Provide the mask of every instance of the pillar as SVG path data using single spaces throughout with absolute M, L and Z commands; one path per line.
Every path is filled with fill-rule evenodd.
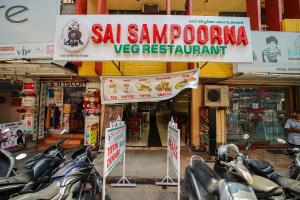
M 202 85 L 199 85 L 197 89 L 192 89 L 192 93 L 191 112 L 191 132 L 190 143 L 192 147 L 199 147 L 200 145 L 200 109 L 202 102 L 202 97 L 201 97 L 203 89 Z
M 282 10 L 281 5 L 281 0 L 266 0 L 265 3 L 266 14 L 266 18 L 268 29 L 268 31 L 281 31 Z
M 253 30 L 260 30 L 261 28 L 261 11 L 260 0 L 246 0 L 247 11 L 247 15 L 250 19 L 250 23 L 252 31 Z
M 98 0 L 97 11 L 98 14 L 107 14 L 106 4 L 106 0 Z M 102 75 L 103 71 L 103 62 L 95 62 L 95 71 L 98 75 Z
M 300 19 L 300 0 L 284 0 L 284 17 L 287 19 Z
M 171 0 L 166 0 L 166 13 L 167 15 L 171 15 Z M 172 70 L 172 66 L 171 62 L 167 62 L 166 65 L 167 63 L 167 73 L 170 73 Z
M 192 15 L 192 0 L 188 0 L 187 5 L 187 15 Z M 188 63 L 188 68 L 189 70 L 194 68 L 194 63 Z

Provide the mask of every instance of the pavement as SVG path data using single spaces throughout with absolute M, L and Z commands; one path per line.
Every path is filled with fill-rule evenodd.
M 112 187 L 108 184 L 117 182 L 123 176 L 123 165 L 121 161 L 107 177 L 107 191 L 112 200 L 116 199 L 120 200 L 124 199 L 136 200 L 134 199 L 153 200 L 161 200 L 159 199 L 167 200 L 176 199 L 177 195 L 177 187 L 170 187 L 164 188 L 160 186 L 156 186 L 154 182 L 161 181 L 166 176 L 167 166 L 167 154 L 166 149 L 150 148 L 128 148 L 126 151 L 126 168 L 125 175 L 132 183 L 136 183 L 138 185 L 133 188 L 121 188 Z M 289 156 L 282 154 L 282 150 L 273 151 L 275 150 L 250 149 L 249 156 L 252 159 L 260 158 L 271 163 L 275 169 L 277 171 L 281 174 L 285 173 L 292 160 Z M 201 155 L 206 161 L 210 158 L 204 153 L 191 151 L 188 147 L 181 150 L 181 167 L 180 174 L 182 180 L 185 168 L 189 163 L 190 155 Z M 28 158 L 39 152 L 39 151 L 34 148 L 34 144 L 28 144 L 25 150 L 17 152 L 14 152 L 14 155 L 24 152 L 28 154 Z M 100 153 L 94 161 L 96 169 L 102 174 L 103 166 L 103 153 Z M 16 166 L 19 170 L 16 173 L 22 173 L 22 167 L 24 160 L 22 161 L 16 161 Z M 170 177 L 176 182 L 176 176 L 170 164 Z M 207 164 L 213 168 L 213 160 Z M 184 199 L 183 195 L 181 193 L 181 199 Z

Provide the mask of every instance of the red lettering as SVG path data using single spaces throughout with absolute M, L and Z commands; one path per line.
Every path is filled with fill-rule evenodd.
M 225 26 L 224 29 L 224 44 L 228 44 L 231 43 L 231 45 L 235 45 L 236 43 L 236 39 L 235 26 L 230 27 L 230 28 L 227 26 Z
M 146 40 L 147 43 L 150 43 L 150 38 L 147 24 L 143 24 L 142 26 L 142 30 L 141 31 L 139 43 L 143 43 L 143 40 Z
M 220 26 L 216 25 L 212 25 L 210 28 L 211 36 L 211 44 L 215 44 L 215 43 L 217 39 L 218 44 L 221 45 L 222 43 L 222 30 Z
M 184 42 L 187 44 L 191 44 L 193 43 L 195 39 L 194 26 L 190 24 L 188 26 L 187 24 L 184 28 Z M 190 37 L 189 39 L 188 35 L 188 31 L 190 34 L 189 33 Z
M 114 43 L 112 28 L 112 25 L 111 24 L 107 24 L 105 31 L 103 42 L 103 43 L 107 43 L 107 40 L 110 40 L 112 44 L 113 43 Z
M 173 44 L 176 38 L 179 38 L 181 34 L 181 29 L 180 25 L 176 24 L 172 24 L 170 29 L 172 30 L 170 32 L 171 36 L 171 43 Z
M 130 24 L 128 27 L 128 34 L 129 32 L 128 41 L 131 43 L 136 43 L 138 40 L 138 35 L 136 31 L 138 31 L 138 27 L 137 24 Z
M 209 38 L 208 31 L 208 27 L 205 25 L 200 25 L 197 30 L 197 39 L 199 44 L 203 44 L 202 45 L 207 43 Z M 203 34 L 203 38 L 202 36 Z
M 121 31 L 121 24 L 117 24 L 117 43 L 120 43 Z
M 102 42 L 102 38 L 101 31 L 103 31 L 103 29 L 101 25 L 99 24 L 94 24 L 92 28 L 92 32 L 96 35 L 91 36 L 92 41 L 95 43 L 100 43 Z
M 153 24 L 153 43 L 156 43 L 158 39 L 158 43 L 162 43 L 162 40 L 166 45 L 167 41 L 167 26 L 168 25 L 164 24 L 162 29 L 161 36 L 158 29 L 158 28 L 156 24 Z
M 111 99 L 117 99 L 117 96 L 111 96 Z
M 249 43 L 248 41 L 247 34 L 245 30 L 244 26 L 242 26 L 238 28 L 237 44 L 237 45 L 241 45 L 239 44 L 243 43 L 243 45 L 247 45 Z

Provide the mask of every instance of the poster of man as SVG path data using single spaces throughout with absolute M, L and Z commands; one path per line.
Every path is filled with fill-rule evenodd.
M 22 122 L 14 122 L 12 123 L 0 124 L 0 147 L 1 149 L 5 149 L 17 147 L 25 147 L 25 139 L 24 130 Z

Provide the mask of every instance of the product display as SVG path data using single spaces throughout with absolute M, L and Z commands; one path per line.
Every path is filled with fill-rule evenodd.
M 230 107 L 227 111 L 228 141 L 239 141 L 245 133 L 249 134 L 254 140 L 256 142 L 277 143 L 277 137 L 284 138 L 284 131 L 285 115 L 287 108 L 286 98 L 287 88 L 255 87 L 230 87 Z

